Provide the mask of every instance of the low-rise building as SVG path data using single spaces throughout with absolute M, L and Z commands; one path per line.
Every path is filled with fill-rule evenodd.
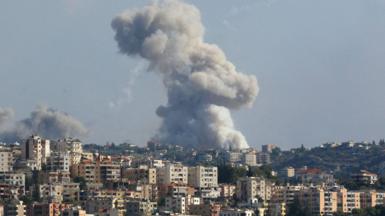
M 370 172 L 365 170 L 362 170 L 358 173 L 352 174 L 352 179 L 358 183 L 364 184 L 368 184 L 372 185 L 376 183 L 378 180 L 378 178 L 377 174 L 373 173 Z
M 157 204 L 156 202 L 144 201 L 128 201 L 126 204 L 126 215 L 135 216 L 152 216 L 157 208 Z

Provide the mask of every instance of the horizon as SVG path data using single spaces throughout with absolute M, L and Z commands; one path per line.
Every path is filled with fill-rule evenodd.
M 246 0 L 241 2 L 223 1 L 219 9 L 215 3 L 201 0 L 185 1 L 194 5 L 200 10 L 205 32 L 204 39 L 219 46 L 240 72 L 256 75 L 261 90 L 251 109 L 231 110 L 235 127 L 245 135 L 250 147 L 256 147 L 273 142 L 284 150 L 300 146 L 313 147 L 329 142 L 342 142 L 350 140 L 364 141 L 379 140 L 384 137 L 382 130 L 385 126 L 385 95 L 385 70 L 384 53 L 385 39 L 385 3 L 378 0 L 372 1 L 345 0 L 338 2 L 329 0 L 320 2 L 302 0 L 293 2 L 261 0 L 257 1 Z M 88 1 L 37 1 L 44 3 L 43 7 L 36 2 L 28 2 L 21 5 L 15 2 L 0 2 L 0 22 L 3 28 L 0 38 L 0 80 L 4 80 L 0 86 L 0 108 L 13 108 L 15 122 L 25 119 L 42 104 L 50 115 L 57 115 L 50 108 L 69 114 L 84 124 L 87 133 L 75 121 L 71 123 L 86 135 L 81 139 L 85 143 L 103 144 L 107 142 L 122 143 L 126 140 L 143 147 L 155 134 L 161 123 L 155 112 L 158 105 L 167 103 L 166 92 L 157 74 L 145 71 L 147 63 L 139 58 L 129 58 L 120 54 L 110 24 L 113 18 L 128 8 L 140 7 L 150 2 L 137 0 L 128 2 L 120 1 L 113 3 Z

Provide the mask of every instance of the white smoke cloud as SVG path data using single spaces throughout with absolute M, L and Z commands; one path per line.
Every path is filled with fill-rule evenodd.
M 129 10 L 117 16 L 112 22 L 112 27 L 116 32 L 115 37 L 121 52 L 129 56 L 134 56 L 138 55 L 150 62 L 149 70 L 157 72 L 161 75 L 168 93 L 168 105 L 158 107 L 157 114 L 164 120 L 157 136 L 162 143 L 179 144 L 198 147 L 223 147 L 244 148 L 248 147 L 245 137 L 234 128 L 229 109 L 238 109 L 242 107 L 252 105 L 258 92 L 258 86 L 255 76 L 239 73 L 233 64 L 227 60 L 225 54 L 217 45 L 204 43 L 204 31 L 199 10 L 195 7 L 180 1 L 172 0 L 157 1 L 139 10 Z
M 127 104 L 131 103 L 134 98 L 133 97 L 133 93 L 132 89 L 137 79 L 142 71 L 145 71 L 145 62 L 141 61 L 133 68 L 133 69 L 129 71 L 129 78 L 127 84 L 122 90 L 122 94 L 114 100 L 110 101 L 108 104 L 109 107 L 113 109 L 113 108 L 117 108 L 122 106 L 123 104 Z
M 57 139 L 67 137 L 84 137 L 88 132 L 84 125 L 78 120 L 66 113 L 50 108 L 43 106 L 38 106 L 36 110 L 32 111 L 29 117 L 17 122 L 11 122 L 12 126 L 0 129 L 0 140 L 8 142 L 14 142 L 27 137 L 33 134 L 37 134 L 49 139 Z M 0 108 L 0 113 L 12 113 L 12 115 L 6 115 L 8 116 L 13 116 L 14 111 L 10 109 L 6 112 L 4 112 L 5 109 Z M 0 119 L 0 127 L 2 122 Z M 9 120 L 10 118 L 6 118 Z

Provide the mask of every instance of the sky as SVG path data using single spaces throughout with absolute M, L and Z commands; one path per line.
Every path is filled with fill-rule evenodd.
M 205 40 L 220 46 L 239 71 L 256 75 L 261 90 L 253 107 L 232 112 L 237 129 L 242 130 L 250 145 L 258 148 L 263 144 L 274 143 L 285 149 L 304 145 L 309 147 L 328 142 L 351 140 L 377 140 L 385 137 L 385 0 L 238 0 L 187 0 L 199 8 L 206 31 Z M 129 58 L 119 53 L 110 24 L 112 19 L 127 8 L 141 7 L 149 2 L 144 0 L 107 1 L 83 0 L 50 0 L 18 1 L 6 0 L 0 2 L 0 107 L 11 107 L 15 109 L 17 118 L 24 119 L 37 105 L 43 105 L 67 112 L 82 121 L 90 131 L 84 142 L 102 144 L 113 141 L 117 143 L 129 141 L 142 146 L 154 135 L 161 122 L 154 112 L 158 105 L 166 103 L 166 92 L 158 75 L 145 70 L 147 63 L 139 58 Z

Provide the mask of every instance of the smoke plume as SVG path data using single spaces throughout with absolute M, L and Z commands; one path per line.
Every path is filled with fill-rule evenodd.
M 10 118 L 14 113 L 12 109 L 4 109 L 0 108 L 0 126 L 8 121 L 9 127 L 5 128 L 0 128 L 0 141 L 11 142 L 19 141 L 33 134 L 37 134 L 45 138 L 52 139 L 57 139 L 67 137 L 82 137 L 87 134 L 87 130 L 83 124 L 78 120 L 71 116 L 66 113 L 56 110 L 42 106 L 40 106 L 36 108 L 36 110 L 32 111 L 29 117 L 17 122 L 9 122 Z M 2 119 L 7 119 L 3 121 Z
M 149 70 L 157 72 L 161 75 L 168 94 L 168 101 L 166 106 L 160 106 L 157 110 L 157 115 L 164 119 L 156 139 L 164 143 L 184 145 L 198 147 L 247 148 L 248 144 L 243 134 L 235 129 L 229 109 L 238 109 L 245 106 L 251 106 L 258 92 L 258 86 L 255 76 L 239 73 L 233 64 L 227 60 L 225 54 L 218 46 L 204 42 L 204 28 L 202 24 L 199 10 L 193 6 L 177 0 L 167 0 L 163 1 L 157 1 L 139 10 L 128 10 L 114 18 L 111 24 L 116 33 L 115 37 L 121 53 L 131 56 L 140 56 L 149 61 Z
M 4 127 L 5 125 L 6 124 L 13 118 L 14 114 L 14 110 L 10 108 L 4 108 L 0 107 L 0 129 Z

